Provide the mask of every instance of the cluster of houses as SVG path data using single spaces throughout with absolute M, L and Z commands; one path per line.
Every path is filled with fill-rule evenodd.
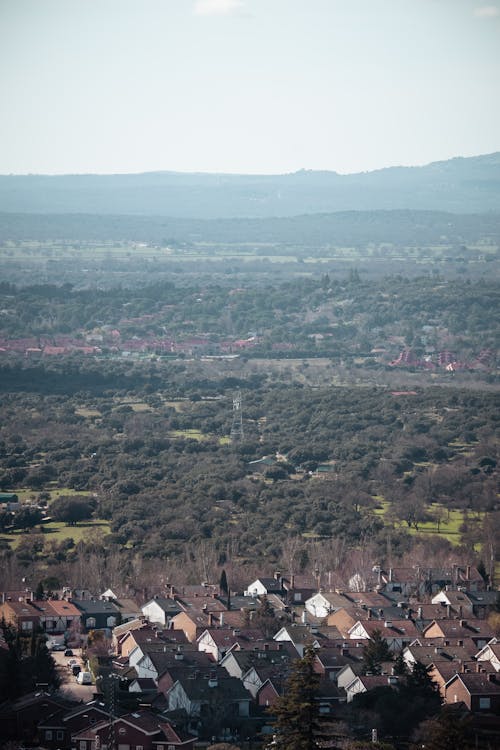
M 396 687 L 401 677 L 394 673 L 394 661 L 381 664 L 381 674 L 367 674 L 362 648 L 375 636 L 384 638 L 394 658 L 401 653 L 409 671 L 417 661 L 427 667 L 444 703 L 473 718 L 480 744 L 484 736 L 500 741 L 500 639 L 496 639 L 487 619 L 498 603 L 498 591 L 487 590 L 476 568 L 455 566 L 449 570 L 410 568 L 377 569 L 377 584 L 372 591 L 336 590 L 324 585 L 317 578 L 299 575 L 260 577 L 249 583 L 243 594 L 222 592 L 218 585 L 171 585 L 140 605 L 109 590 L 95 598 L 88 592 L 63 591 L 59 600 L 35 601 L 29 592 L 4 592 L 0 609 L 0 617 L 26 634 L 39 626 L 49 635 L 66 633 L 66 644 L 75 645 L 91 631 L 103 630 L 107 634 L 106 653 L 99 654 L 96 686 L 93 701 L 77 704 L 44 692 L 0 705 L 0 723 L 14 732 L 16 727 L 31 728 L 43 749 L 90 750 L 109 747 L 111 740 L 129 750 L 171 750 L 206 746 L 210 739 L 239 741 L 271 731 L 269 711 L 283 691 L 293 663 L 311 646 L 315 649 L 315 668 L 320 677 L 319 712 L 333 721 L 340 719 L 356 695 L 382 685 Z M 109 685 L 116 681 L 120 691 L 109 699 Z
M 478 356 L 468 361 L 463 361 L 459 360 L 455 353 L 449 350 L 445 350 L 426 355 L 422 357 L 414 350 L 410 348 L 406 348 L 399 352 L 398 357 L 390 362 L 390 366 L 397 367 L 409 367 L 430 370 L 443 369 L 448 372 L 454 372 L 462 370 L 487 370 L 491 368 L 495 359 L 494 352 L 489 349 L 481 351 Z
M 124 356 L 155 355 L 161 356 L 172 355 L 232 355 L 253 348 L 257 342 L 256 336 L 250 334 L 247 338 L 216 341 L 208 337 L 188 337 L 178 340 L 167 336 L 143 335 L 126 336 L 121 334 L 119 330 L 104 327 L 109 330 L 81 334 L 80 336 L 63 335 L 14 338 L 0 337 L 0 355 L 19 354 L 29 358 L 62 356 L 72 354 L 95 356 L 106 354 L 120 354 Z

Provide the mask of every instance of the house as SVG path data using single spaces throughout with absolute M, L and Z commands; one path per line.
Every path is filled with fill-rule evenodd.
M 356 649 L 340 648 L 336 645 L 331 647 L 323 647 L 315 654 L 314 668 L 317 673 L 333 682 L 337 682 L 339 674 L 348 666 L 354 666 L 362 663 L 362 654 L 356 653 Z
M 27 588 L 19 590 L 12 590 L 2 591 L 0 594 L 0 604 L 3 603 L 12 601 L 25 602 L 29 602 L 34 600 L 34 592 L 30 589 Z
M 111 730 L 114 743 L 116 747 L 131 750 L 152 750 L 182 748 L 186 750 L 193 750 L 195 738 L 180 733 L 173 725 L 148 711 L 136 711 L 112 720 L 108 719 L 73 734 L 72 738 L 72 745 L 80 750 L 94 750 L 98 747 L 108 746 Z
M 121 655 L 122 651 L 122 644 L 129 633 L 147 626 L 148 624 L 143 617 L 141 617 L 126 622 L 121 625 L 117 626 L 113 629 L 112 636 L 113 649 L 115 654 Z
M 164 678 L 165 673 L 169 673 L 174 669 L 180 669 L 193 671 L 215 666 L 214 662 L 207 654 L 195 650 L 192 645 L 188 643 L 187 647 L 179 646 L 161 650 L 152 650 L 142 653 L 137 649 L 137 659 L 131 657 L 130 664 L 135 667 L 138 677 L 143 678 L 153 678 L 163 691 L 170 687 L 169 680 Z
M 278 463 L 277 458 L 270 456 L 266 456 L 259 459 L 248 462 L 248 466 L 250 471 L 254 472 L 265 473 L 265 471 L 277 465 Z
M 292 574 L 287 578 L 283 578 L 281 582 L 287 604 L 300 604 L 312 597 L 317 590 L 317 579 L 303 574 Z
M 345 687 L 348 703 L 353 701 L 355 695 L 369 691 L 379 687 L 396 687 L 398 683 L 398 677 L 391 675 L 357 675 L 350 684 Z
M 4 492 L 0 492 L 0 510 L 9 512 L 17 510 L 21 507 L 18 497 L 16 493 Z
M 203 631 L 208 628 L 224 625 L 225 607 L 218 599 L 209 599 L 205 600 L 199 599 L 193 604 L 190 603 L 187 609 L 174 616 L 171 620 L 171 627 L 176 630 L 182 630 L 190 642 L 196 641 Z
M 472 661 L 471 650 L 462 646 L 451 644 L 444 646 L 440 640 L 426 642 L 423 638 L 423 643 L 416 641 L 406 647 L 403 651 L 403 658 L 408 667 L 412 667 L 417 661 L 426 666 L 443 662 L 454 665 L 458 672 L 462 664 L 468 661 Z
M 350 686 L 357 677 L 363 674 L 364 670 L 364 664 L 362 660 L 360 660 L 346 665 L 340 670 L 336 676 L 336 681 L 338 689 L 346 689 L 349 684 Z
M 409 644 L 418 636 L 418 632 L 414 624 L 409 620 L 399 620 L 379 622 L 372 620 L 358 621 L 349 631 L 349 638 L 372 638 L 374 632 L 377 630 L 386 641 L 389 648 L 392 652 L 396 653 Z
M 73 604 L 78 608 L 82 625 L 86 630 L 97 629 L 113 628 L 121 623 L 121 615 L 120 611 L 113 602 L 93 599 L 88 600 L 73 600 Z
M 493 635 L 490 627 L 486 621 L 475 619 L 463 619 L 459 620 L 446 620 L 434 621 L 422 631 L 423 638 L 443 638 L 445 642 L 444 645 L 455 641 L 457 645 L 464 645 L 464 641 L 468 639 L 472 640 L 477 650 L 481 649 L 484 646 L 492 639 Z
M 143 623 L 143 627 L 130 630 L 123 634 L 119 639 L 117 645 L 117 655 L 128 657 L 138 646 L 144 652 L 151 650 L 167 650 L 167 645 L 171 648 L 178 645 L 183 645 L 187 643 L 187 639 L 182 631 L 175 631 L 171 629 L 163 631 L 154 626 L 152 627 L 147 623 Z
M 139 677 L 132 680 L 129 686 L 128 690 L 133 693 L 137 692 L 140 693 L 144 693 L 148 692 L 156 694 L 157 690 L 157 685 L 155 681 L 151 678 L 139 678 Z
M 203 718 L 212 712 L 227 708 L 227 714 L 234 717 L 249 717 L 251 696 L 238 679 L 231 677 L 221 677 L 217 672 L 213 671 L 201 677 L 190 679 L 178 679 L 168 692 L 169 710 L 184 709 L 188 717 L 195 719 Z
M 430 665 L 428 673 L 432 680 L 436 684 L 443 701 L 446 697 L 446 686 L 451 679 L 457 674 L 470 674 L 472 673 L 485 675 L 489 673 L 494 673 L 494 670 L 487 661 L 484 667 L 471 659 L 467 661 L 457 662 L 438 661 Z
M 477 653 L 476 658 L 477 662 L 489 662 L 493 668 L 496 672 L 500 672 L 500 643 L 495 642 L 491 642 L 486 645 Z
M 433 596 L 430 603 L 441 605 L 447 614 L 447 618 L 450 618 L 452 615 L 460 618 L 473 616 L 473 605 L 471 600 L 465 592 L 456 590 L 444 590 Z
M 419 566 L 413 567 L 391 567 L 387 571 L 382 570 L 378 573 L 379 581 L 379 585 L 386 594 L 399 593 L 406 597 L 412 596 L 421 597 L 432 590 L 432 576 L 429 571 Z M 442 587 L 438 585 L 437 590 Z
M 273 593 L 282 596 L 283 592 L 282 578 L 281 573 L 276 572 L 274 577 L 260 577 L 251 583 L 244 592 L 244 596 L 251 597 L 257 597 L 266 596 L 271 593 Z
M 106 719 L 109 715 L 103 704 L 95 700 L 84 704 L 80 704 L 72 710 L 62 709 L 43 718 L 38 725 L 38 733 L 44 748 L 51 750 L 68 750 L 71 746 L 71 735 L 82 729 Z
M 27 743 L 33 743 L 38 732 L 38 723 L 47 716 L 63 709 L 69 710 L 75 704 L 61 698 L 57 698 L 45 692 L 40 692 L 27 694 L 13 701 L 8 701 L 0 706 L 0 717 L 1 737 L 2 741 L 10 739 L 23 740 Z
M 241 680 L 243 676 L 250 668 L 254 664 L 263 659 L 272 663 L 284 660 L 289 661 L 298 657 L 295 649 L 290 643 L 284 642 L 265 642 L 256 644 L 253 649 L 234 649 L 228 652 L 220 662 L 220 666 L 227 670 L 229 675 L 237 678 Z
M 326 619 L 328 626 L 335 626 L 339 631 L 343 638 L 349 638 L 349 632 L 356 622 L 372 618 L 372 614 L 371 610 L 366 611 L 354 605 L 347 607 L 343 607 L 332 613 Z
M 33 606 L 40 612 L 40 626 L 48 633 L 63 633 L 70 628 L 73 623 L 78 621 L 81 615 L 80 610 L 73 604 L 65 600 L 50 600 L 33 602 Z
M 303 657 L 306 648 L 309 646 L 316 648 L 320 648 L 320 642 L 317 637 L 313 634 L 308 626 L 292 624 L 281 628 L 274 636 L 273 639 L 278 642 L 289 642 L 293 645 L 300 657 Z
M 120 619 L 121 623 L 125 623 L 129 621 L 133 621 L 141 617 L 142 611 L 138 604 L 133 599 L 121 597 L 116 599 L 110 599 L 120 611 Z
M 176 615 L 182 611 L 182 608 L 176 600 L 172 598 L 159 597 L 155 597 L 141 607 L 141 612 L 149 622 L 168 627 L 171 619 Z
M 456 674 L 447 682 L 444 688 L 444 697 L 446 703 L 450 703 L 463 702 L 471 712 L 490 712 L 498 715 L 500 712 L 500 680 L 495 672 L 487 674 L 471 672 Z
M 165 654 L 161 660 L 152 661 L 157 667 L 159 676 L 157 682 L 159 691 L 166 696 L 171 688 L 177 680 L 190 679 L 194 679 L 201 675 L 209 674 L 216 666 L 209 655 L 203 652 L 192 650 L 184 650 L 174 653 L 174 661 L 165 659 Z
M 7 601 L 0 605 L 0 620 L 5 618 L 5 622 L 13 626 L 23 634 L 30 634 L 40 627 L 40 612 L 33 606 L 32 602 Z
M 215 662 L 220 662 L 227 652 L 233 649 L 244 648 L 260 640 L 262 643 L 264 639 L 264 633 L 259 629 L 244 629 L 246 630 L 218 628 L 220 629 L 207 629 L 201 634 L 197 640 L 199 650 L 205 652 L 211 656 Z
M 330 614 L 352 602 L 343 595 L 333 592 L 318 592 L 305 601 L 305 609 L 313 616 L 320 619 L 326 618 Z

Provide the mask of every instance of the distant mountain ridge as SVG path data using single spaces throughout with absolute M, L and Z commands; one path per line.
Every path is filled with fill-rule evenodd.
M 0 175 L 0 211 L 8 213 L 134 215 L 205 219 L 285 217 L 298 215 L 347 211 L 368 211 L 401 209 L 443 211 L 468 214 L 500 211 L 500 151 L 492 154 L 473 157 L 460 157 L 419 167 L 391 167 L 370 172 L 342 175 L 335 172 L 305 170 L 285 175 L 244 175 L 162 172 L 116 175 Z

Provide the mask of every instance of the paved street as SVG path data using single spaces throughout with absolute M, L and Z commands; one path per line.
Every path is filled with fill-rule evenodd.
M 95 685 L 82 685 L 78 684 L 69 667 L 69 663 L 71 659 L 75 659 L 83 671 L 84 665 L 81 658 L 81 649 L 73 649 L 73 657 L 66 657 L 62 651 L 55 651 L 51 653 L 56 663 L 61 680 L 61 686 L 60 690 L 73 699 L 79 701 L 87 702 L 91 700 L 96 689 Z

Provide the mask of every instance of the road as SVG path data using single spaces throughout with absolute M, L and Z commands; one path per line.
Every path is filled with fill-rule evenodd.
M 73 657 L 66 657 L 62 651 L 58 651 L 50 652 L 56 663 L 58 672 L 61 679 L 61 684 L 60 691 L 72 699 L 78 701 L 86 702 L 92 699 L 96 690 L 96 685 L 79 685 L 68 666 L 71 659 L 75 659 L 83 671 L 84 665 L 81 656 L 81 649 L 73 649 Z

